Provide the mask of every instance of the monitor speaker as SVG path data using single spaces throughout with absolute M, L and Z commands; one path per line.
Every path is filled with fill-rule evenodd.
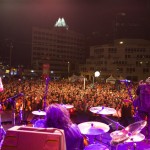
M 53 128 L 38 128 L 19 126 L 15 126 L 7 130 L 6 135 L 2 144 L 1 150 L 66 150 L 66 145 L 64 131 L 59 129 Z

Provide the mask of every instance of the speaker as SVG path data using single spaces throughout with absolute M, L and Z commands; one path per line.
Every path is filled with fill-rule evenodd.
M 15 126 L 7 130 L 6 135 L 2 144 L 1 150 L 66 150 L 66 145 L 64 131 L 59 129 L 53 128 L 38 128 L 19 126 Z

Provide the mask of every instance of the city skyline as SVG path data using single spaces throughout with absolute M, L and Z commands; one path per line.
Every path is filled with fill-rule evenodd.
M 60 0 L 51 1 L 43 0 L 29 1 L 31 0 L 23 0 L 19 1 L 15 0 L 11 1 L 7 0 L 2 0 L 0 3 L 0 16 L 1 20 L 0 29 L 0 38 L 1 44 L 8 41 L 13 43 L 13 56 L 17 58 L 17 55 L 19 55 L 18 61 L 22 62 L 22 56 L 26 56 L 28 59 L 28 54 L 30 53 L 29 49 L 31 38 L 31 32 L 32 26 L 38 26 L 48 28 L 52 28 L 58 19 L 59 17 L 63 17 L 70 29 L 83 34 L 88 37 L 97 36 L 100 41 L 104 40 L 106 42 L 111 39 L 113 39 L 116 28 L 122 32 L 126 33 L 130 33 L 128 27 L 126 32 L 121 29 L 123 28 L 119 29 L 120 26 L 124 26 L 126 25 L 119 22 L 123 19 L 128 26 L 134 28 L 143 24 L 140 28 L 142 33 L 141 38 L 145 37 L 146 39 L 150 39 L 150 30 L 149 26 L 150 22 L 149 20 L 150 16 L 150 4 L 149 0 L 142 0 L 144 1 L 136 0 L 131 1 L 127 0 L 111 0 L 113 1 L 105 0 L 96 0 L 91 2 L 90 0 L 85 1 L 83 0 L 78 1 L 70 0 L 64 0 L 63 2 Z M 134 30 L 131 36 L 135 36 L 140 37 L 140 35 L 136 35 L 138 30 Z M 124 36 L 127 36 L 131 37 L 128 34 Z

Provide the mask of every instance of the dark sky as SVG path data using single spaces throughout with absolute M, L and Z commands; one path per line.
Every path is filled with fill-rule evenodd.
M 59 17 L 64 17 L 64 18 L 70 29 L 88 35 L 93 32 L 97 32 L 103 36 L 110 34 L 113 34 L 114 23 L 116 16 L 120 17 L 124 17 L 118 15 L 122 12 L 126 14 L 125 18 L 129 19 L 130 21 L 141 22 L 146 25 L 150 27 L 150 0 L 0 0 L 0 38 L 1 42 L 6 39 L 13 41 L 14 45 L 14 56 L 16 51 L 19 55 L 24 54 L 29 52 L 28 48 L 29 44 L 29 39 L 31 39 L 31 30 L 32 26 L 48 27 L 52 27 L 55 23 Z M 19 49 L 22 45 L 24 50 Z

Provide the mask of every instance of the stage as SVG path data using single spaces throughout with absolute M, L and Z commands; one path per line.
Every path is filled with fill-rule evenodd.
M 91 135 L 91 133 L 84 135 L 84 136 L 87 142 L 88 141 L 86 146 L 85 149 L 86 150 L 108 150 L 150 150 L 150 140 L 149 140 L 145 138 L 140 141 L 126 142 L 126 140 L 122 142 L 122 141 L 116 144 L 113 144 L 111 143 L 112 139 L 111 134 L 116 131 L 116 126 L 108 120 L 104 118 L 103 119 L 98 116 L 96 117 L 90 118 L 85 114 L 80 115 L 82 114 L 77 115 L 73 114 L 71 116 L 72 121 L 80 126 L 83 122 L 84 125 L 87 125 L 87 123 L 92 122 L 93 124 L 98 122 L 98 124 L 105 124 L 110 127 L 109 128 L 108 131 L 106 128 L 106 132 L 103 133 L 98 135 Z M 14 126 L 12 122 L 13 122 L 12 116 L 12 112 L 11 111 L 7 112 L 4 112 L 1 114 L 2 122 L 1 121 L 3 129 L 6 131 Z M 27 126 L 33 127 L 34 125 L 33 121 L 34 115 L 32 113 L 28 116 L 27 120 L 26 125 Z M 116 121 L 114 117 L 113 119 Z M 35 118 L 34 122 L 36 120 Z M 19 125 L 22 126 L 24 125 Z M 119 131 L 119 128 L 118 129 Z

